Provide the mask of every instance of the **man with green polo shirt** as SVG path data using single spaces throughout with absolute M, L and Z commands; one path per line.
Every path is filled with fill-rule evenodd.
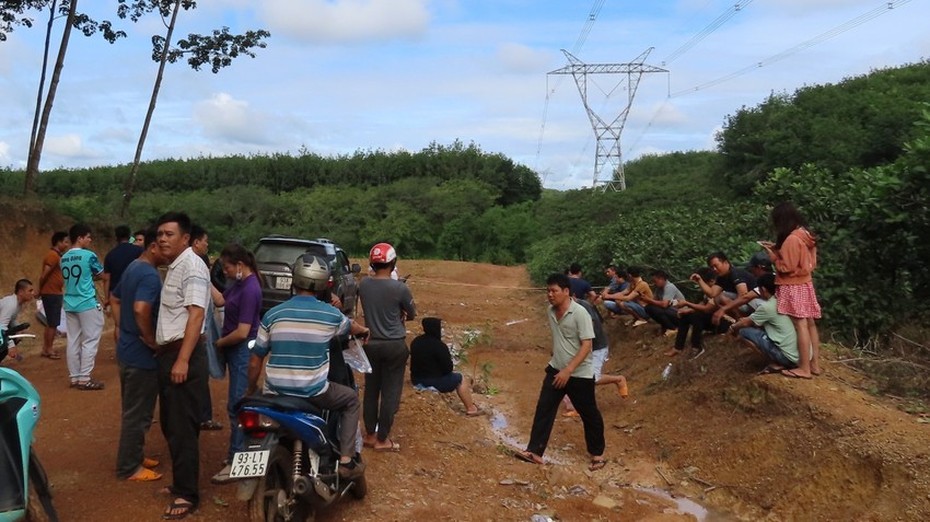
M 367 338 L 370 333 L 369 329 L 351 320 L 330 304 L 319 299 L 328 289 L 331 277 L 328 263 L 322 258 L 309 254 L 303 254 L 292 267 L 292 283 L 296 295 L 287 301 L 270 309 L 262 319 L 249 363 L 247 396 L 256 391 L 264 357 L 270 355 L 265 370 L 265 392 L 304 398 L 315 407 L 340 412 L 339 441 L 339 475 L 347 479 L 360 476 L 363 465 L 355 456 L 356 441 L 359 425 L 359 401 L 356 391 L 347 386 L 328 381 L 330 340 L 335 336 L 349 333 Z
M 92 380 L 90 376 L 95 364 L 95 360 L 104 323 L 102 308 L 98 301 L 94 280 L 100 277 L 103 267 L 94 252 L 88 249 L 92 242 L 92 231 L 87 225 L 78 223 L 70 228 L 69 233 L 72 248 L 61 256 L 60 265 L 64 284 L 63 307 L 66 314 L 68 337 L 66 354 L 70 377 L 71 387 L 81 390 L 101 390 L 105 387 L 102 382 Z
M 799 356 L 796 331 L 790 317 L 777 312 L 775 276 L 770 273 L 757 278 L 757 287 L 764 302 L 748 317 L 743 318 L 729 327 L 729 333 L 738 337 L 741 342 L 759 351 L 768 361 L 768 365 L 759 373 L 763 374 L 779 372 L 784 369 L 798 368 Z
M 595 336 L 591 317 L 585 309 L 571 298 L 570 281 L 565 274 L 551 274 L 547 280 L 548 320 L 553 337 L 553 355 L 546 369 L 536 409 L 529 442 L 525 451 L 516 453 L 516 458 L 541 465 L 558 409 L 559 404 L 567 394 L 583 422 L 586 446 L 591 459 L 588 470 L 594 471 L 603 468 L 606 464 L 603 455 L 605 447 L 603 419 L 598 409 L 595 396 L 595 380 L 592 354 L 592 340 Z

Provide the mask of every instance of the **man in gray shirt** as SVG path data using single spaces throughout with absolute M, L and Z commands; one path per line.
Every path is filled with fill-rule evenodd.
M 546 368 L 536 408 L 529 442 L 525 451 L 514 453 L 517 458 L 534 464 L 544 464 L 543 455 L 547 447 L 560 402 L 567 394 L 580 416 L 583 424 L 586 446 L 591 459 L 588 470 L 595 471 L 607 465 L 603 455 L 605 447 L 603 419 L 596 404 L 594 371 L 592 354 L 592 341 L 595 337 L 592 318 L 583 307 L 571 298 L 569 276 L 555 273 L 547 278 L 547 298 L 551 306 L 546 311 L 553 338 L 552 358 Z
M 661 326 L 661 331 L 664 335 L 671 336 L 676 334 L 679 322 L 676 304 L 686 299 L 681 291 L 672 283 L 668 281 L 668 274 L 661 270 L 656 270 L 651 274 L 655 288 L 652 298 L 642 298 L 646 303 L 645 309 L 648 315 Z
M 389 438 L 395 415 L 399 408 L 404 376 L 409 350 L 406 344 L 406 327 L 404 322 L 415 318 L 416 310 L 412 294 L 405 283 L 391 278 L 397 259 L 396 252 L 390 244 L 378 243 L 370 250 L 369 261 L 374 274 L 360 281 L 358 292 L 364 314 L 365 324 L 370 330 L 370 338 L 364 349 L 372 367 L 372 372 L 365 375 L 365 385 L 363 401 L 363 419 L 365 426 L 364 444 L 376 451 L 400 451 L 400 445 Z

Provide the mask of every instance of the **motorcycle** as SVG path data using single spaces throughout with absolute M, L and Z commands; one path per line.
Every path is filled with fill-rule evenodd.
M 0 522 L 10 522 L 24 519 L 37 522 L 44 521 L 57 522 L 58 518 L 53 504 L 47 476 L 32 446 L 33 432 L 40 415 L 40 398 L 38 392 L 22 375 L 10 368 L 0 367 Z M 30 325 L 25 323 L 0 333 L 0 362 L 8 356 L 8 340 L 18 341 L 35 335 L 18 333 Z
M 338 427 L 339 413 L 315 408 L 302 398 L 285 396 L 258 395 L 243 398 L 237 406 L 239 424 L 246 436 L 246 449 L 233 455 L 230 477 L 239 479 L 237 498 L 247 502 L 251 522 L 282 521 L 312 521 L 317 511 L 343 499 L 347 494 L 357 499 L 363 499 L 368 491 L 364 471 L 359 477 L 346 480 L 339 475 Z M 339 358 L 331 361 L 331 365 L 346 365 L 342 362 L 340 342 L 335 340 L 330 353 L 339 353 Z M 355 387 L 351 370 L 344 372 L 339 368 L 343 383 Z M 361 435 L 359 430 L 356 439 L 356 459 L 360 463 Z

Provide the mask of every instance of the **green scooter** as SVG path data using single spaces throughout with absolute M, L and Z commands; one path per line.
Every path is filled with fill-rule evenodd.
M 0 367 L 0 522 L 9 522 L 21 520 L 57 522 L 58 518 L 52 502 L 52 497 L 46 473 L 32 448 L 33 432 L 40 415 L 40 398 L 36 389 L 19 373 L 7 367 Z M 25 337 L 35 337 L 29 334 L 19 334 L 27 324 L 0 332 L 0 362 L 8 356 L 8 342 Z

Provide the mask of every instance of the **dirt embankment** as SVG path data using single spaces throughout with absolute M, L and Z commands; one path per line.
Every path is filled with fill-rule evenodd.
M 512 459 L 512 450 L 526 443 L 550 343 L 542 292 L 531 290 L 524 269 L 464 263 L 401 260 L 401 271 L 412 275 L 410 281 L 421 315 L 441 316 L 458 341 L 467 327 L 483 331 L 479 344 L 467 350 L 462 370 L 483 380 L 496 394 L 477 398 L 493 415 L 467 419 L 454 398 L 406 389 L 393 436 L 403 447 L 399 454 L 366 453 L 371 492 L 363 502 L 348 502 L 321 515 L 320 520 L 527 520 L 535 513 L 551 514 L 562 520 L 761 520 L 930 520 L 930 427 L 897 410 L 892 402 L 866 394 L 862 377 L 828 358 L 823 376 L 808 382 L 773 375 L 755 376 L 761 360 L 724 338 L 709 338 L 707 355 L 694 362 L 675 360 L 669 380 L 660 379 L 669 339 L 656 336 L 654 325 L 633 329 L 610 320 L 611 356 L 605 369 L 629 377 L 631 397 L 623 401 L 612 387 L 598 389 L 598 400 L 605 419 L 609 465 L 603 471 L 588 472 L 580 421 L 560 417 L 552 434 L 547 466 L 537 467 Z M 65 362 L 38 358 L 38 343 L 25 347 L 26 360 L 15 365 L 42 393 L 44 409 L 35 442 L 54 485 L 55 502 L 65 521 L 155 519 L 167 501 L 152 494 L 157 485 L 124 483 L 114 479 L 115 451 L 119 428 L 119 391 L 112 338 L 105 333 L 94 375 L 108 384 L 102 393 L 69 389 Z M 208 484 L 225 454 L 228 431 L 201 434 L 202 507 L 197 520 L 246 520 L 244 505 L 235 500 L 234 487 Z M 0 252 L 6 256 L 0 274 L 0 288 L 7 288 L 22 272 L 33 277 L 47 244 L 46 234 L 24 227 L 0 231 Z M 147 451 L 164 461 L 160 469 L 170 475 L 166 445 L 156 423 L 148 436 Z M 214 417 L 226 423 L 225 381 L 212 381 Z M 419 323 L 408 326 L 412 333 L 419 333 Z

